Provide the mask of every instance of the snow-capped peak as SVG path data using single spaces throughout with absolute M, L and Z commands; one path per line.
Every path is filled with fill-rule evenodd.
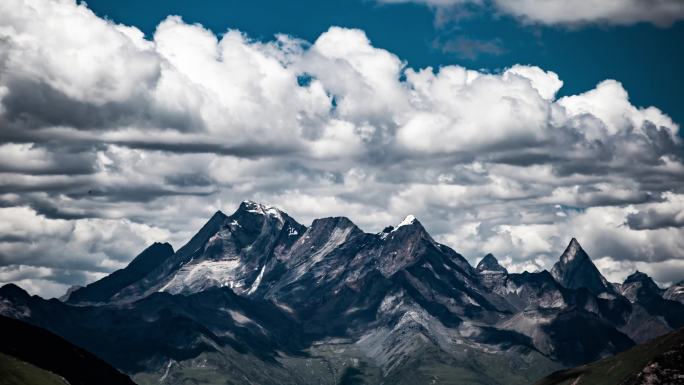
M 405 218 L 402 222 L 398 224 L 394 230 L 395 230 L 403 226 L 406 226 L 411 225 L 417 222 L 417 220 L 415 216 L 413 215 L 409 215 L 405 217 Z
M 247 212 L 253 213 L 261 215 L 268 216 L 275 218 L 282 222 L 283 220 L 283 213 L 278 209 L 274 207 L 248 200 L 246 200 L 241 203 L 240 208 L 244 209 Z

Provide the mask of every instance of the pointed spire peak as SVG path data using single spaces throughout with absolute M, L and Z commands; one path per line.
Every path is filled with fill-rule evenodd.
M 627 277 L 624 282 L 625 284 L 635 282 L 645 282 L 652 281 L 652 279 L 646 274 L 637 270 L 636 271 Z
M 484 256 L 481 261 L 477 264 L 476 270 L 480 272 L 487 271 L 502 272 L 507 273 L 507 271 L 504 267 L 500 265 L 497 259 L 490 253 Z
M 614 290 L 605 278 L 600 272 L 575 238 L 572 238 L 569 244 L 560 258 L 554 265 L 550 273 L 562 286 L 573 289 L 586 288 L 592 293 L 596 295 L 603 293 L 612 293 Z
M 560 262 L 564 264 L 570 263 L 576 260 L 590 259 L 579 243 L 576 238 L 573 237 L 563 253 L 560 258 Z
M 217 210 L 213 215 L 212 217 L 227 217 L 226 214 L 224 214 L 221 210 Z

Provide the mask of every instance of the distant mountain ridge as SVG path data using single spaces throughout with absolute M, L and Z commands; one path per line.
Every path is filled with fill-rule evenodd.
M 435 241 L 413 215 L 377 234 L 366 233 L 345 217 L 320 218 L 305 226 L 277 208 L 245 200 L 231 216 L 218 211 L 187 244 L 174 252 L 169 245 L 155 244 L 139 255 L 129 266 L 72 293 L 64 304 L 0 288 L 0 312 L 46 328 L 92 351 L 133 376 L 139 384 L 196 382 L 214 383 L 218 377 L 241 384 L 246 380 L 261 384 L 305 384 L 336 383 L 353 377 L 357 383 L 427 384 L 439 377 L 467 383 L 495 385 L 527 384 L 561 367 L 581 364 L 609 356 L 684 325 L 684 304 L 669 299 L 639 274 L 618 285 L 609 284 L 574 237 L 551 272 L 510 273 L 489 253 L 474 268 L 457 251 Z M 493 367 L 510 368 L 498 372 Z
M 69 303 L 96 303 L 108 301 L 121 290 L 143 278 L 151 271 L 173 255 L 174 251 L 171 245 L 167 243 L 155 243 L 135 257 L 133 260 L 126 268 L 119 270 L 107 276 L 84 287 L 76 289 L 67 293 L 64 300 Z

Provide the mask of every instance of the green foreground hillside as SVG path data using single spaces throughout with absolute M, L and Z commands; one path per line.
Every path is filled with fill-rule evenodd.
M 556 372 L 536 383 L 535 385 L 632 385 L 644 383 L 661 384 L 684 384 L 684 329 L 681 329 L 635 347 L 617 355 L 590 364 Z
M 60 377 L 52 373 L 37 367 L 29 363 L 17 359 L 6 354 L 0 353 L 0 385 L 64 385 L 68 383 Z

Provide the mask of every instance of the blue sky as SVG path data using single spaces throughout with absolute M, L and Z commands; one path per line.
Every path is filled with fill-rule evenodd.
M 469 7 L 471 16 L 441 23 L 436 19 L 435 10 L 420 3 L 380 4 L 370 0 L 296 1 L 258 0 L 249 1 L 231 0 L 143 0 L 89 0 L 87 5 L 99 15 L 117 22 L 136 26 L 147 34 L 152 34 L 159 22 L 169 15 L 180 15 L 187 23 L 199 23 L 220 35 L 229 29 L 239 29 L 253 38 L 269 40 L 277 33 L 283 32 L 312 42 L 332 25 L 363 29 L 375 46 L 384 48 L 396 54 L 414 68 L 459 64 L 469 68 L 496 71 L 518 64 L 530 64 L 556 72 L 565 83 L 558 95 L 567 95 L 586 91 L 605 79 L 615 79 L 621 82 L 630 94 L 631 101 L 638 106 L 656 105 L 679 123 L 684 122 L 684 99 L 679 95 L 684 82 L 684 22 L 680 21 L 671 26 L 661 27 L 645 22 L 625 26 L 619 25 L 596 24 L 577 26 L 550 26 L 525 23 L 511 16 L 499 14 L 492 8 Z M 495 52 L 482 52 L 475 55 L 442 49 L 439 44 L 460 39 L 496 45 Z M 448 9 L 443 13 L 456 15 L 458 10 Z

